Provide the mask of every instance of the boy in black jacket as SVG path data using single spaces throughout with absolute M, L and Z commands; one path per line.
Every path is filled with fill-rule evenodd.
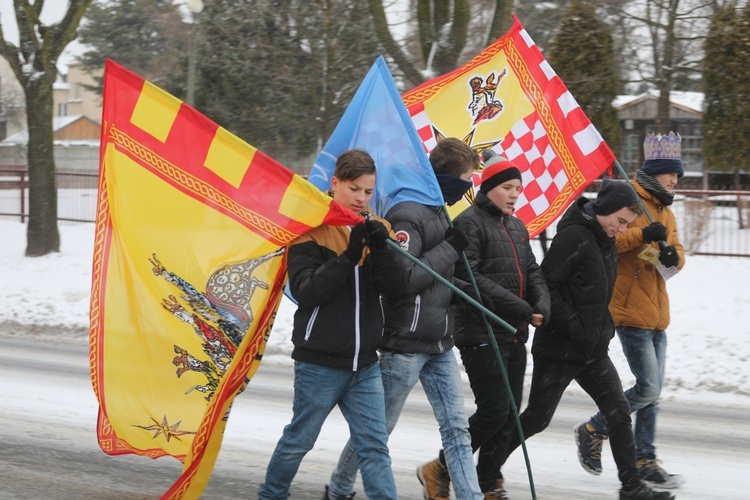
M 573 379 L 589 394 L 607 420 L 613 454 L 621 483 L 620 500 L 667 500 L 673 498 L 670 493 L 652 490 L 640 480 L 635 462 L 635 449 L 628 402 L 624 395 L 619 375 L 608 354 L 608 345 L 614 334 L 614 324 L 608 307 L 611 299 L 617 274 L 617 252 L 613 238 L 626 230 L 628 225 L 642 212 L 635 193 L 625 182 L 604 179 L 595 203 L 582 197 L 568 209 L 558 224 L 557 233 L 541 266 L 549 288 L 552 306 L 549 322 L 535 331 L 532 348 L 534 364 L 528 405 L 520 416 L 524 437 L 528 438 L 544 430 L 549 424 L 565 389 Z M 518 434 L 514 432 L 504 460 L 521 443 Z
M 531 248 L 528 232 L 523 222 L 512 215 L 521 190 L 521 172 L 512 162 L 488 149 L 483 152 L 485 160 L 481 186 L 473 204 L 455 219 L 455 226 L 465 234 L 469 243 L 465 251 L 483 301 L 490 310 L 495 311 L 518 331 L 514 334 L 491 321 L 492 330 L 503 360 L 516 406 L 520 407 L 527 360 L 526 343 L 529 333 L 528 324 L 538 327 L 550 316 L 550 296 L 544 277 Z M 504 498 L 503 479 L 497 462 L 516 427 L 515 419 L 510 417 L 510 400 L 493 345 L 490 340 L 484 318 L 473 306 L 462 301 L 458 307 L 454 339 L 468 376 L 477 406 L 476 411 L 469 419 L 473 451 L 479 450 L 477 471 L 480 487 L 486 498 Z M 454 276 L 468 283 L 472 282 L 465 266 L 459 263 Z M 472 286 L 464 290 L 469 296 L 476 296 Z
M 397 496 L 387 444 L 383 387 L 377 352 L 382 337 L 383 317 L 379 298 L 380 292 L 397 290 L 403 287 L 403 268 L 401 260 L 386 243 L 390 235 L 388 223 L 373 217 L 351 228 L 323 225 L 296 239 L 288 247 L 288 270 L 291 293 L 298 302 L 292 337 L 295 377 L 292 421 L 285 428 L 268 466 L 265 480 L 258 492 L 259 499 L 285 499 L 289 497 L 289 487 L 305 454 L 314 446 L 322 426 L 332 409 L 338 405 L 349 425 L 352 443 L 361 464 L 365 492 L 370 499 L 395 500 Z M 363 150 L 349 150 L 338 157 L 332 182 L 332 197 L 339 203 L 357 213 L 366 212 L 375 187 L 376 171 L 373 159 Z
M 457 498 L 464 500 L 482 500 L 472 455 L 459 368 L 453 350 L 454 317 L 451 307 L 452 291 L 410 260 L 406 264 L 406 284 L 396 293 L 382 295 L 386 319 L 380 360 L 386 401 L 386 421 L 388 433 L 394 428 L 407 398 L 413 387 L 420 381 L 439 423 L 446 461 L 434 460 L 418 469 L 418 476 L 425 489 L 425 497 L 435 500 L 449 498 L 449 470 Z M 465 236 L 453 228 L 449 229 L 443 206 L 428 206 L 406 200 L 393 206 L 386 215 L 402 248 L 428 265 L 436 272 L 447 279 L 453 278 L 454 267 L 467 243 Z M 452 206 L 472 186 L 471 179 L 473 172 L 479 165 L 479 156 L 466 144 L 457 138 L 447 138 L 440 141 L 430 154 L 430 161 L 446 203 Z M 329 498 L 338 500 L 352 496 L 358 464 L 350 442 L 342 452 L 337 467 L 331 477 Z

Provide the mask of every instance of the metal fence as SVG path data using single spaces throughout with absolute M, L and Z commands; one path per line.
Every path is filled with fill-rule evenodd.
M 699 255 L 714 255 L 750 257 L 750 187 L 737 190 L 722 189 L 702 190 L 678 190 L 672 208 L 676 216 L 680 239 L 688 253 Z M 98 174 L 90 171 L 63 170 L 57 172 L 58 200 L 58 220 L 68 222 L 95 222 L 97 196 Z M 28 171 L 25 165 L 0 166 L 0 219 L 12 218 L 24 222 L 28 217 Z M 554 234 L 554 223 L 547 233 L 550 239 Z
M 82 170 L 58 170 L 56 174 L 58 205 L 58 220 L 68 222 L 95 222 L 98 178 L 98 173 Z M 28 168 L 24 165 L 13 165 L 9 166 L 0 166 L 0 218 L 13 218 L 25 222 L 28 217 Z

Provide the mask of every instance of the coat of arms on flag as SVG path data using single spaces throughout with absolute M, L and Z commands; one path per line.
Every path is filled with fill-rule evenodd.
M 135 453 L 155 458 L 168 454 L 184 462 L 183 472 L 163 498 L 197 498 L 205 488 L 218 453 L 231 404 L 258 368 L 286 280 L 286 245 L 296 237 L 321 224 L 353 224 L 361 220 L 303 179 L 169 94 L 108 59 L 105 70 L 99 189 L 90 314 L 90 363 L 92 384 L 100 407 L 97 429 L 99 444 L 107 454 Z
M 403 99 L 428 153 L 442 137 L 456 137 L 462 139 L 478 151 L 491 148 L 514 162 L 522 172 L 524 189 L 517 203 L 515 215 L 525 222 L 532 237 L 540 232 L 558 217 L 580 192 L 614 163 L 614 155 L 516 17 L 509 32 L 497 40 L 466 64 L 452 72 L 429 81 L 405 93 Z M 475 188 L 480 184 L 479 176 L 475 175 Z

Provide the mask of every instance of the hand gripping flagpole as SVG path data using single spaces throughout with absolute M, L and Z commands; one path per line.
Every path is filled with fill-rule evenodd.
M 504 365 L 489 319 L 493 320 L 510 332 L 515 334 L 517 330 L 482 304 L 447 280 L 417 258 L 403 249 L 394 240 L 388 239 L 387 244 L 420 267 L 434 278 L 457 294 L 481 312 L 491 340 L 498 362 L 516 424 L 525 459 L 532 498 L 533 500 L 537 499 L 534 486 L 533 477 L 518 412 L 508 378 L 507 371 Z M 468 259 L 462 250 L 461 255 L 466 266 L 475 292 L 479 298 L 478 286 L 469 265 Z M 450 227 L 454 226 L 447 211 L 443 211 Z

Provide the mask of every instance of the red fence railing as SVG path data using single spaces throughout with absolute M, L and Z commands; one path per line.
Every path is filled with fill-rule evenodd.
M 672 208 L 677 219 L 680 240 L 690 254 L 750 257 L 750 187 L 738 190 L 722 189 L 699 190 L 695 189 L 677 190 L 677 195 Z M 58 220 L 73 222 L 95 222 L 98 176 L 96 172 L 76 170 L 62 170 L 57 172 L 58 202 Z M 19 218 L 23 223 L 28 216 L 28 172 L 25 165 L 0 166 L 0 218 Z M 554 235 L 554 224 L 546 233 L 550 240 Z M 595 184 L 590 190 L 598 190 Z

